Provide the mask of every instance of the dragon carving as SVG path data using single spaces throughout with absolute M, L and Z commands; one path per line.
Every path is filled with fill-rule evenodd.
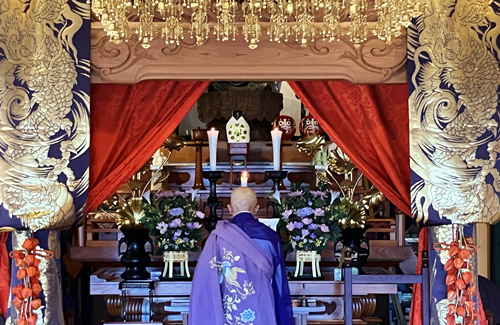
M 75 212 L 74 198 L 86 195 L 88 183 L 89 113 L 89 99 L 88 90 L 75 90 L 75 85 L 89 85 L 90 60 L 85 52 L 80 60 L 77 48 L 73 42 L 73 37 L 90 17 L 90 6 L 84 2 L 60 0 L 28 1 L 0 0 L 0 202 L 10 215 L 19 217 L 25 226 L 35 230 L 45 228 L 66 228 L 76 223 L 83 212 L 83 203 Z M 71 162 L 77 159 L 83 159 L 87 166 L 83 173 L 76 174 Z
M 410 140 L 411 168 L 414 174 L 411 187 L 412 213 L 416 221 L 430 224 L 457 223 L 463 224 L 479 222 L 495 223 L 500 220 L 500 175 L 497 157 L 500 150 L 498 116 L 498 92 L 500 81 L 498 36 L 500 29 L 500 17 L 493 8 L 499 5 L 498 1 L 472 0 L 459 0 L 455 1 L 427 0 L 423 16 L 417 17 L 408 32 L 408 43 L 409 59 L 414 61 L 415 69 L 409 74 L 411 92 L 409 100 L 410 118 Z

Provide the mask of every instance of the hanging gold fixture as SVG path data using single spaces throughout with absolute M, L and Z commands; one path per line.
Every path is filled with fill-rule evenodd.
M 139 24 L 135 31 L 144 48 L 149 48 L 152 40 L 160 35 L 167 44 L 178 44 L 184 37 L 184 29 L 180 23 L 185 11 L 190 12 L 190 23 L 189 34 L 201 47 L 208 38 L 211 28 L 218 41 L 235 40 L 240 25 L 244 39 L 248 42 L 251 49 L 257 48 L 262 36 L 262 30 L 266 29 L 270 41 L 286 42 L 290 39 L 304 47 L 319 38 L 331 42 L 337 40 L 342 36 L 347 36 L 357 49 L 372 34 L 389 44 L 409 26 L 411 18 L 421 14 L 421 2 L 410 0 L 92 0 L 92 11 L 99 17 L 110 40 L 117 44 L 129 38 L 129 23 L 127 18 L 132 8 L 136 8 L 139 19 Z M 377 19 L 374 24 L 368 24 L 367 19 L 369 12 L 376 13 Z M 155 13 L 164 19 L 164 26 L 158 26 L 162 23 L 154 21 Z M 241 22 L 237 22 L 237 12 L 241 8 L 242 17 Z M 341 28 L 341 20 L 349 25 L 346 29 Z M 209 21 L 209 16 L 216 17 L 213 21 Z

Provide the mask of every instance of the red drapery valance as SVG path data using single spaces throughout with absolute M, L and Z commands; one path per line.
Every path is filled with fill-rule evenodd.
M 329 136 L 350 158 L 356 165 L 385 196 L 406 214 L 410 215 L 410 197 L 409 192 L 410 184 L 409 148 L 408 91 L 407 85 L 356 85 L 341 81 L 306 81 L 304 82 L 289 82 L 291 87 Z
M 90 157 L 90 187 L 87 205 L 87 211 L 94 209 L 113 193 L 133 175 L 139 168 L 143 166 L 164 141 L 175 129 L 203 92 L 210 82 L 199 81 L 165 81 L 145 81 L 135 85 L 103 84 L 93 84 L 91 88 L 91 128 Z

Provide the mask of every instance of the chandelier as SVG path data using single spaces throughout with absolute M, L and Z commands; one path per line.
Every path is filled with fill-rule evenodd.
M 412 0 L 351 0 L 138 0 L 92 0 L 92 10 L 99 18 L 110 40 L 117 44 L 128 40 L 130 33 L 128 17 L 133 9 L 139 17 L 139 22 L 135 31 L 144 48 L 149 48 L 151 40 L 161 36 L 167 44 L 179 44 L 185 34 L 194 39 L 198 45 L 202 46 L 212 31 L 218 41 L 235 40 L 240 28 L 244 38 L 251 49 L 257 48 L 262 36 L 262 30 L 267 30 L 268 39 L 277 43 L 292 40 L 304 47 L 318 39 L 331 42 L 346 35 L 356 48 L 372 34 L 389 44 L 409 26 L 412 17 L 418 16 L 421 12 L 420 2 Z M 182 24 L 181 20 L 187 16 L 186 12 L 191 14 L 189 24 Z M 368 15 L 376 15 L 376 20 L 372 25 L 368 21 Z M 349 27 L 343 28 L 344 21 Z

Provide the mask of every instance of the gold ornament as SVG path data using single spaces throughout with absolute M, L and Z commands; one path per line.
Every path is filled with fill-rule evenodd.
M 145 214 L 142 208 L 142 204 L 143 200 L 142 197 L 132 197 L 124 203 L 122 207 L 116 211 L 116 214 L 112 215 L 115 219 L 118 228 L 125 227 L 137 227 L 142 228 L 143 226 L 141 219 L 145 217 Z
M 411 193 L 412 213 L 417 222 L 426 222 L 430 214 L 437 212 L 438 217 L 458 224 L 481 223 L 493 224 L 500 221 L 500 175 L 497 163 L 500 151 L 498 116 L 498 89 L 500 85 L 500 73 L 497 59 L 499 52 L 498 44 L 500 16 L 492 7 L 492 0 L 429 1 L 425 3 L 428 8 L 408 31 L 408 52 L 416 64 L 413 74 L 409 76 L 414 90 L 409 96 L 410 132 L 410 168 L 421 180 L 412 184 Z
M 297 147 L 299 152 L 303 152 L 309 154 L 307 155 L 313 154 L 322 149 L 325 142 L 325 140 L 324 136 L 319 135 L 315 134 L 311 134 L 304 137 L 301 137 L 297 142 Z
M 372 34 L 389 44 L 402 33 L 403 29 L 410 25 L 410 19 L 421 14 L 423 9 L 419 1 L 405 0 L 377 0 L 373 2 L 366 0 L 242 0 L 241 3 L 235 0 L 146 0 L 136 1 L 133 7 L 130 0 L 94 0 L 92 4 L 92 10 L 100 19 L 111 41 L 117 43 L 128 39 L 129 31 L 127 18 L 132 7 L 137 9 L 140 23 L 136 30 L 143 47 L 148 48 L 157 32 L 157 28 L 153 21 L 154 13 L 158 12 L 166 22 L 161 34 L 167 44 L 179 43 L 183 38 L 183 29 L 179 23 L 186 11 L 191 13 L 189 32 L 198 45 L 203 45 L 213 25 L 213 33 L 218 41 L 234 40 L 238 31 L 237 10 L 242 12 L 242 33 L 251 50 L 257 48 L 261 38 L 262 31 L 265 27 L 270 41 L 287 42 L 291 37 L 304 48 L 321 36 L 323 40 L 331 42 L 337 40 L 343 35 L 347 35 L 357 48 Z M 367 12 L 377 12 L 378 18 L 375 27 L 367 25 Z M 210 11 L 214 12 L 215 22 L 209 22 Z M 346 22 L 349 26 L 347 30 L 342 29 L 341 22 Z M 269 21 L 263 21 L 262 17 L 269 17 Z

